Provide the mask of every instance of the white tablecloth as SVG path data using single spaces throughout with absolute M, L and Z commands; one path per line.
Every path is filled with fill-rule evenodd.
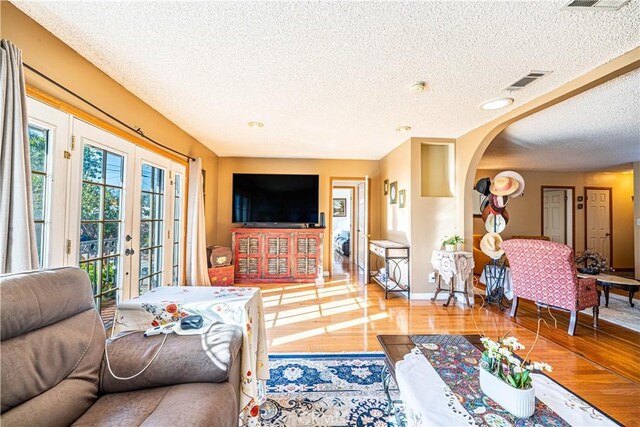
M 161 287 L 152 290 L 139 297 L 120 303 L 117 309 L 114 325 L 114 333 L 130 330 L 145 330 L 151 327 L 179 320 L 184 312 L 191 314 L 201 314 L 206 320 L 241 326 L 243 332 L 240 367 L 241 371 L 241 416 L 245 421 L 259 412 L 257 407 L 266 401 L 265 383 L 269 378 L 268 353 L 266 343 L 266 333 L 262 300 L 259 288 L 226 287 Z
M 504 273 L 503 290 L 505 297 L 509 299 L 509 300 L 513 299 L 513 292 L 512 277 L 511 273 L 510 268 L 506 267 Z M 494 277 L 496 275 L 495 271 L 496 267 L 492 265 L 488 265 L 483 270 L 479 282 L 486 285 L 487 280 L 486 277 L 486 268 L 491 269 Z
M 396 378 L 402 399 L 407 409 L 407 421 L 409 426 L 453 426 L 476 425 L 473 419 L 461 404 L 452 391 L 445 383 L 429 362 L 417 348 L 414 352 L 407 354 L 404 359 L 396 364 Z M 544 375 L 532 374 L 532 382 L 535 388 L 536 397 L 572 426 L 616 426 L 610 419 L 588 404 Z

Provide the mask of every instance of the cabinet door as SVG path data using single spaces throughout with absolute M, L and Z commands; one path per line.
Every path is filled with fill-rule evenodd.
M 295 235 L 295 249 L 294 278 L 315 278 L 318 274 L 320 256 L 319 251 L 321 250 L 320 237 L 314 233 L 299 233 Z
M 251 234 L 247 233 L 237 233 L 235 237 L 236 241 L 235 246 L 235 252 L 236 276 L 239 278 L 260 278 L 261 276 L 260 254 L 262 251 L 262 239 L 260 234 L 255 233 Z
M 269 233 L 264 236 L 265 242 L 264 263 L 264 278 L 288 278 L 292 277 L 290 265 L 291 253 L 291 234 L 285 233 Z

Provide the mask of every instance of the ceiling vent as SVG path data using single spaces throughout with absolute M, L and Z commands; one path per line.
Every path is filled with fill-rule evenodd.
M 542 78 L 551 73 L 553 71 L 532 71 L 509 86 L 504 90 L 511 91 L 517 91 L 522 89 L 528 86 Z
M 563 10 L 595 10 L 616 11 L 620 9 L 627 4 L 631 0 L 572 0 L 561 9 Z

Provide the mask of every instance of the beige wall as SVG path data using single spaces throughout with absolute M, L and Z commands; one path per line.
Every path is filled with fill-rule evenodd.
M 330 216 L 331 208 L 331 197 L 330 178 L 359 178 L 367 176 L 371 179 L 371 207 L 370 230 L 371 238 L 375 239 L 379 236 L 380 222 L 379 210 L 375 208 L 380 202 L 380 181 L 378 169 L 379 161 L 361 160 L 298 159 L 219 157 L 218 162 L 218 196 L 217 207 L 216 244 L 231 245 L 232 211 L 232 173 L 270 173 L 293 174 L 318 174 L 320 178 L 319 196 L 320 200 L 320 211 Z M 325 232 L 325 239 L 323 259 L 324 270 L 328 271 L 331 254 L 330 233 Z
M 430 262 L 432 251 L 441 248 L 442 242 L 445 237 L 457 234 L 456 207 L 455 197 L 422 197 L 422 175 L 427 173 L 431 165 L 422 163 L 421 144 L 438 144 L 455 145 L 455 140 L 451 139 L 428 138 L 413 138 L 411 151 L 412 167 L 412 205 L 411 209 L 412 225 L 412 244 L 411 248 L 412 268 L 412 292 L 419 293 L 431 293 L 435 291 L 435 283 L 429 283 L 429 275 L 433 270 Z M 442 173 L 448 173 L 448 168 L 442 168 Z
M 103 109 L 131 126 L 141 128 L 145 134 L 163 144 L 194 157 L 201 157 L 206 174 L 206 227 L 208 244 L 215 240 L 215 222 L 217 206 L 217 155 L 104 73 L 7 1 L 1 1 L 0 36 L 10 41 L 22 50 L 23 62 L 29 65 Z M 82 102 L 26 69 L 26 83 L 56 98 L 131 133 L 117 124 Z
M 435 285 L 427 281 L 432 270 L 430 262 L 432 250 L 440 248 L 444 236 L 456 234 L 455 199 L 452 197 L 422 197 L 423 168 L 421 150 L 421 144 L 454 144 L 456 140 L 444 139 L 411 138 L 380 160 L 380 181 L 387 179 L 391 182 L 398 181 L 398 190 L 405 189 L 407 194 L 406 208 L 400 208 L 398 204 L 389 204 L 389 196 L 382 196 L 380 207 L 381 226 L 380 231 L 380 238 L 409 244 L 411 248 L 410 261 L 411 292 L 415 294 L 434 292 Z
M 508 238 L 514 235 L 542 235 L 541 224 L 541 186 L 564 186 L 575 187 L 574 206 L 578 204 L 575 197 L 584 195 L 584 186 L 601 187 L 612 187 L 613 205 L 613 268 L 634 268 L 633 213 L 633 175 L 632 171 L 622 172 L 560 172 L 538 171 L 518 171 L 524 177 L 526 185 L 524 195 L 509 201 L 508 209 L 510 219 L 505 231 L 501 233 L 504 238 Z M 575 209 L 575 252 L 582 252 L 585 247 L 585 209 Z M 486 233 L 482 220 L 474 217 L 474 234 L 482 234 Z M 488 177 L 492 178 L 499 172 L 490 170 L 478 170 L 476 174 L 476 180 L 482 177 Z

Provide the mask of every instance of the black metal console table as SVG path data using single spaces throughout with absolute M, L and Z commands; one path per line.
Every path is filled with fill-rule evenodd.
M 370 274 L 370 278 L 385 289 L 385 300 L 389 293 L 400 292 L 406 292 L 407 298 L 410 299 L 410 281 L 409 258 L 410 247 L 408 245 L 386 240 L 373 240 L 369 242 L 369 252 L 376 256 L 374 267 Z M 402 264 L 406 265 L 406 286 L 402 281 Z M 380 264 L 384 263 L 384 275 L 380 271 Z

